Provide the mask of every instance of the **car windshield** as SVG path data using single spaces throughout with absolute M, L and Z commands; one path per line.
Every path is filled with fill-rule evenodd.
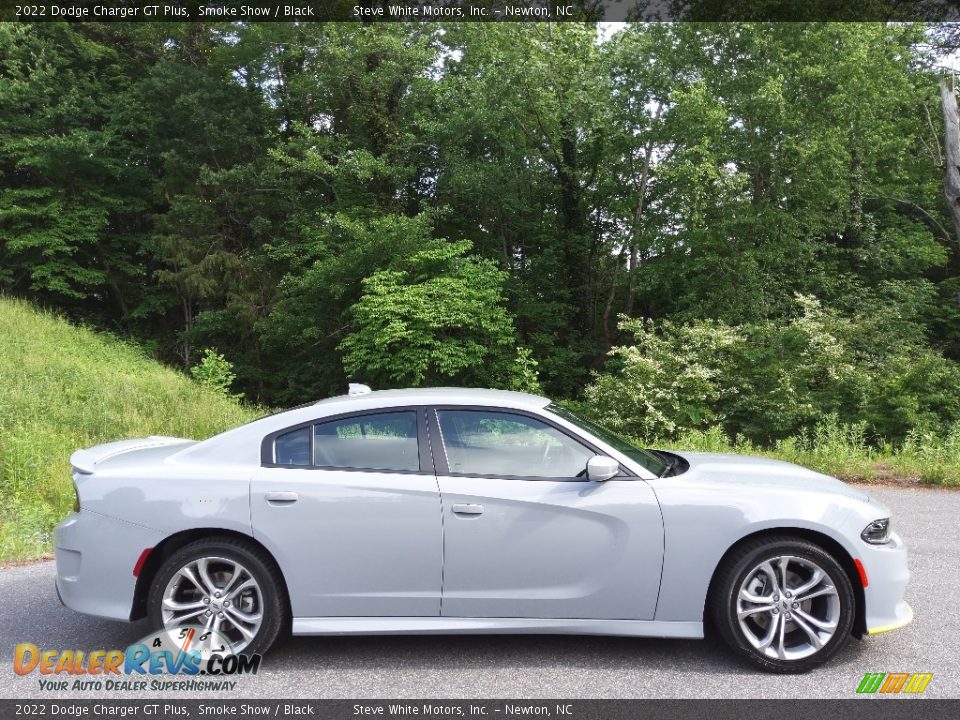
M 637 447 L 631 443 L 604 427 L 584 418 L 569 410 L 552 402 L 546 409 L 552 413 L 564 419 L 589 433 L 641 465 L 657 477 L 662 477 L 671 466 L 658 455 L 648 450 Z

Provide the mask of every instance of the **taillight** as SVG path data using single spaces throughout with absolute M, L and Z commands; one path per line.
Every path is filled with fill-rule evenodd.
M 80 502 L 78 490 L 74 482 L 73 487 L 75 496 L 73 506 L 73 512 L 80 512 Z

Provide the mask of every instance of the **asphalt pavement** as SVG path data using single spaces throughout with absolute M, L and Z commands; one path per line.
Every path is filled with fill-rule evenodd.
M 914 623 L 899 631 L 852 642 L 826 666 L 805 675 L 778 676 L 761 673 L 737 661 L 718 640 L 693 641 L 557 636 L 314 637 L 285 639 L 266 656 L 258 675 L 238 677 L 235 691 L 197 693 L 197 697 L 224 698 L 708 698 L 850 698 L 865 672 L 933 672 L 925 697 L 960 697 L 960 662 L 956 648 L 960 637 L 960 491 L 881 487 L 867 490 L 892 509 L 895 527 L 908 544 L 912 577 L 906 596 L 916 612 Z M 44 649 L 123 649 L 148 633 L 145 623 L 125 624 L 80 615 L 62 607 L 55 596 L 53 562 L 0 569 L 0 698 L 159 697 L 162 693 L 53 692 L 40 690 L 38 672 L 18 677 L 12 669 L 15 644 L 28 641 Z

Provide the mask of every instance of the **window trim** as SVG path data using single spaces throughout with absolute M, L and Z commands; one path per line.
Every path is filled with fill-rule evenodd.
M 291 470 L 317 470 L 393 474 L 436 475 L 435 471 L 426 415 L 427 406 L 393 406 L 340 413 L 316 418 L 267 433 L 261 442 L 261 467 Z M 313 464 L 315 433 L 314 426 L 334 422 L 373 415 L 380 415 L 400 412 L 413 412 L 417 423 L 417 432 L 416 436 L 419 468 L 414 470 L 400 469 L 347 467 L 320 465 Z M 275 441 L 279 436 L 309 427 L 310 457 L 311 463 L 306 465 L 283 464 L 275 462 Z
M 588 439 L 555 422 L 550 418 L 528 410 L 498 406 L 445 404 L 427 407 L 427 419 L 429 427 L 429 436 L 431 451 L 437 476 L 458 477 L 549 482 L 594 482 L 584 477 L 559 478 L 557 477 L 450 472 L 439 422 L 438 411 L 451 410 L 490 412 L 517 415 L 539 421 L 555 429 L 591 451 L 596 455 L 611 457 Z M 629 468 L 620 463 L 620 473 L 610 480 L 632 480 L 640 477 Z

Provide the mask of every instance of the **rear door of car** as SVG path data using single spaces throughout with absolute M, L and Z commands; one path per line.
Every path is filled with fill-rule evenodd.
M 424 407 L 396 407 L 324 418 L 270 434 L 263 442 L 261 467 L 251 482 L 251 518 L 255 537 L 266 545 L 279 561 L 289 588 L 294 617 L 393 616 L 439 616 L 443 542 L 439 493 L 429 445 Z
M 513 409 L 446 406 L 429 413 L 431 439 L 443 506 L 444 560 L 442 615 L 448 617 L 546 618 L 557 619 L 652 619 L 655 613 L 663 555 L 662 521 L 658 501 L 648 483 L 626 472 L 606 482 L 592 482 L 580 476 L 589 458 L 600 452 L 587 441 L 542 416 Z

